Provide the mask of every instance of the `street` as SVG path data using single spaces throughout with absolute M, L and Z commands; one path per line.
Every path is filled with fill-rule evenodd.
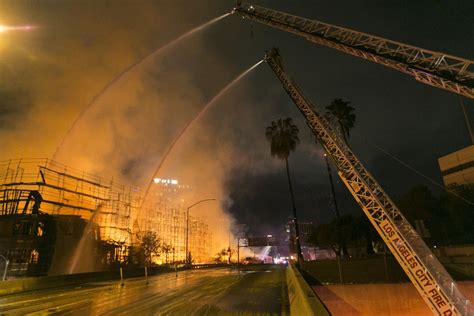
M 43 313 L 77 315 L 114 315 L 118 314 L 137 315 L 154 315 L 158 314 L 181 315 L 210 315 L 236 313 L 243 314 L 256 314 L 265 315 L 288 314 L 285 267 L 279 266 L 265 265 L 244 267 L 239 271 L 235 269 L 227 268 L 200 270 L 179 271 L 177 277 L 173 272 L 150 277 L 148 286 L 143 277 L 125 280 L 123 288 L 117 280 L 104 282 L 90 283 L 75 286 L 35 291 L 0 297 L 0 312 L 20 315 L 32 313 Z

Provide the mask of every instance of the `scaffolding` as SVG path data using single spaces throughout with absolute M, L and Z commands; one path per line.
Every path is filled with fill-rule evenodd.
M 33 214 L 44 213 L 52 215 L 74 215 L 99 224 L 101 240 L 112 243 L 125 245 L 131 243 L 131 216 L 137 213 L 140 202 L 140 192 L 137 188 L 127 187 L 88 173 L 64 165 L 49 159 L 9 159 L 0 163 L 0 215 L 27 214 Z
M 170 245 L 172 249 L 169 256 L 171 262 L 184 262 L 186 259 L 186 208 L 184 205 L 185 201 L 183 197 L 186 187 L 156 184 L 150 191 L 149 195 L 144 204 L 139 218 L 138 219 L 140 232 L 150 231 L 156 233 L 162 244 Z M 209 262 L 211 258 L 212 235 L 209 231 L 209 226 L 191 215 L 189 218 L 189 248 L 194 262 L 199 263 Z
M 108 180 L 64 165 L 49 159 L 12 159 L 0 163 L 0 215 L 27 214 L 74 215 L 99 225 L 100 240 L 115 246 L 114 261 L 122 261 L 127 254 L 127 246 L 138 245 L 139 241 L 132 239 L 133 235 L 148 231 L 155 232 L 161 242 L 171 246 L 173 250 L 168 254 L 172 261 L 185 261 L 186 219 L 186 211 L 182 195 L 189 186 L 178 186 L 158 185 L 151 190 L 148 199 L 143 205 L 141 214 L 138 212 L 142 204 L 141 191 L 136 188 L 115 183 L 112 179 Z M 210 260 L 211 235 L 208 226 L 195 218 L 190 217 L 189 237 L 192 256 L 196 262 L 206 262 Z
M 190 222 L 189 229 L 190 227 L 189 236 L 189 248 L 192 255 L 192 259 L 197 263 L 204 263 L 208 261 L 211 256 L 211 246 L 210 242 L 212 239 L 211 233 L 209 232 L 209 228 L 207 224 L 200 222 L 196 219 L 190 216 Z M 202 242 L 204 241 L 210 241 L 208 242 Z

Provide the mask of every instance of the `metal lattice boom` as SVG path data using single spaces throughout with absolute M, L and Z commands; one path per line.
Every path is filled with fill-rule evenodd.
M 334 161 L 339 171 L 339 175 L 362 209 L 395 257 L 427 304 L 438 315 L 468 315 L 473 312 L 470 302 L 464 297 L 451 277 L 384 191 L 351 150 L 344 142 L 340 135 L 333 129 L 331 125 L 303 95 L 297 87 L 289 78 L 283 69 L 279 55 L 278 50 L 274 49 L 267 53 L 265 59 L 274 72 L 293 101 L 305 118 L 308 125 L 326 152 Z
M 474 99 L 474 61 L 442 53 L 424 49 L 341 27 L 292 15 L 274 10 L 244 3 L 237 6 L 234 11 L 247 18 L 303 37 L 312 42 L 325 46 L 395 69 L 412 76 L 419 81 L 432 86 L 443 89 Z

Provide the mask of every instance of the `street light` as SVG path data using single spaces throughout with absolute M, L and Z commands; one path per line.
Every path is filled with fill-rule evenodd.
M 216 201 L 216 199 L 203 199 L 187 207 L 186 224 L 186 245 L 185 250 L 186 260 L 186 264 L 187 264 L 191 263 L 189 262 L 190 257 L 188 253 L 188 249 L 189 231 L 189 209 L 201 203 L 208 201 Z

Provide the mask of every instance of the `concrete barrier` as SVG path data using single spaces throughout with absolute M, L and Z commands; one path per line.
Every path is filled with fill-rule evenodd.
M 120 271 L 118 269 L 114 271 L 104 271 L 52 276 L 21 278 L 0 282 L 0 296 L 28 291 L 40 290 L 44 289 L 71 286 L 84 283 L 106 281 L 115 279 L 120 280 Z M 175 266 L 156 266 L 148 268 L 148 276 L 169 272 L 175 272 Z M 125 268 L 123 271 L 123 275 L 125 279 L 135 277 L 141 277 L 145 275 L 144 268 L 137 268 L 131 269 Z M 192 265 L 191 269 L 209 269 L 228 266 L 229 265 L 210 264 Z M 177 267 L 176 271 L 180 271 L 188 269 L 183 263 Z
M 83 273 L 63 275 L 37 277 L 21 278 L 0 282 L 0 296 L 28 291 L 40 290 L 44 289 L 71 286 L 84 283 L 106 281 L 115 279 L 120 280 L 120 273 L 118 268 L 116 271 L 104 271 Z M 124 269 L 124 278 L 127 278 L 144 276 L 144 268 L 138 269 Z M 174 271 L 173 269 L 166 267 L 151 267 L 147 270 L 149 275 Z
M 289 264 L 286 273 L 288 291 L 290 306 L 290 314 L 293 315 L 319 315 L 317 316 L 331 315 L 329 311 L 302 276 L 300 272 L 291 264 Z
M 67 286 L 96 281 L 103 281 L 117 278 L 121 278 L 118 271 L 107 271 L 105 272 L 99 272 L 85 273 L 66 275 L 51 276 L 37 277 L 21 278 L 0 282 L 0 296 L 28 291 Z

